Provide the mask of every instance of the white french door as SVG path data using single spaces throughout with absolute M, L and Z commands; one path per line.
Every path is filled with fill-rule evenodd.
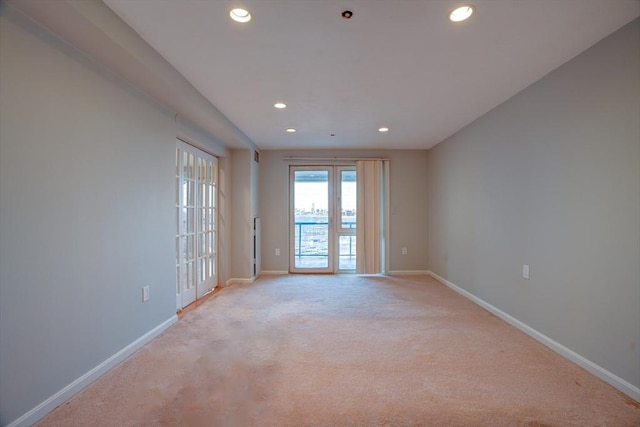
M 218 164 L 217 158 L 177 139 L 176 154 L 176 269 L 177 310 L 182 309 L 214 288 L 217 282 L 217 260 L 216 256 L 217 244 L 216 228 L 217 224 L 217 191 L 216 193 Z
M 356 272 L 356 173 L 355 166 L 290 166 L 290 271 L 296 273 L 317 273 Z

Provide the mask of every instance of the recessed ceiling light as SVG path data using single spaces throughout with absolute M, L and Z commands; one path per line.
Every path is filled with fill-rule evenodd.
M 286 132 L 291 133 L 297 132 L 296 131 L 296 129 L 292 128 L 288 128 L 287 127 Z
M 349 10 L 346 10 L 342 12 L 341 15 L 344 19 L 351 19 L 353 15 L 353 12 Z
M 242 23 L 245 23 L 251 20 L 251 15 L 247 10 L 240 8 L 235 8 L 230 11 L 230 16 L 234 21 Z
M 381 127 L 377 130 L 380 132 L 388 132 L 389 130 L 389 128 L 387 127 Z
M 474 11 L 474 7 L 470 5 L 465 5 L 457 8 L 452 11 L 449 16 L 449 19 L 454 22 L 459 22 L 463 21 L 467 19 L 472 15 Z
M 288 106 L 284 103 L 280 102 L 274 104 L 274 107 L 278 109 L 283 109 L 287 107 Z

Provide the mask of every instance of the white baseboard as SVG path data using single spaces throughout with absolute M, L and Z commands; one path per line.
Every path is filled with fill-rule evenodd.
M 72 397 L 112 368 L 123 361 L 132 354 L 175 323 L 178 319 L 176 315 L 173 316 L 125 347 L 118 352 L 71 383 L 8 425 L 8 427 L 24 427 L 32 425 L 41 419 L 58 406 L 69 400 Z
M 388 272 L 389 275 L 425 275 L 429 274 L 429 270 L 393 270 Z
M 249 283 L 253 283 L 256 279 L 256 277 L 251 277 L 253 278 L 231 278 L 226 281 L 225 286 L 229 286 L 235 284 Z
M 577 353 L 571 350 L 501 310 L 447 280 L 431 271 L 428 271 L 428 274 L 448 287 L 489 311 L 495 315 L 553 350 L 562 356 L 578 365 L 597 377 L 629 396 L 635 400 L 640 402 L 640 388 L 637 387 Z
M 287 271 L 267 271 L 263 270 L 261 273 L 261 275 L 287 275 L 290 273 Z

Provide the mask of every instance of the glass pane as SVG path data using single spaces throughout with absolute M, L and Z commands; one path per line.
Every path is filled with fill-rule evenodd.
M 214 228 L 215 221 L 214 210 L 210 208 L 211 209 L 208 209 L 207 223 L 207 227 L 209 230 L 213 230 Z
M 188 153 L 184 152 L 183 153 L 182 165 L 183 171 L 182 175 L 185 179 L 189 177 L 188 164 Z
M 350 235 L 348 236 L 339 236 L 339 263 L 338 270 L 356 270 L 356 235 Z
M 206 176 L 205 161 L 201 158 L 197 158 L 197 163 L 198 169 L 197 178 L 200 183 L 200 181 L 204 181 L 206 180 Z
M 186 260 L 188 261 L 192 261 L 193 259 L 193 235 L 189 235 L 185 237 L 187 238 L 186 245 L 187 245 L 186 250 Z
M 194 178 L 195 180 L 195 157 L 193 154 L 189 154 L 188 165 L 188 178 L 193 180 Z
M 216 274 L 215 267 L 215 256 L 211 256 L 209 259 L 209 270 L 210 276 L 214 276 Z
M 314 170 L 302 171 L 294 171 L 294 209 L 295 221 L 294 264 L 295 268 L 328 268 L 329 260 L 328 243 L 329 239 L 328 216 L 328 207 L 329 173 L 325 170 Z
M 181 208 L 180 229 L 180 234 L 182 234 L 186 233 L 187 229 L 187 208 Z
M 180 268 L 178 265 L 176 268 L 176 290 L 179 295 L 180 291 L 180 282 L 181 284 L 180 275 Z
M 184 206 L 188 205 L 188 182 L 190 182 L 186 179 L 183 179 L 182 182 L 182 205 Z
M 356 229 L 356 217 L 357 195 L 356 174 L 356 170 L 341 170 L 341 198 L 340 202 L 341 228 Z
M 202 182 L 207 183 L 209 182 L 210 167 L 209 166 L 210 162 L 207 160 L 202 159 L 202 163 Z
M 188 240 L 186 236 L 182 236 L 184 237 L 181 237 L 181 263 L 183 263 L 188 260 L 187 255 L 188 257 L 188 252 L 187 248 L 188 244 Z
M 187 208 L 186 218 L 187 226 L 186 232 L 189 233 L 193 233 L 194 231 L 194 217 L 193 219 L 194 213 L 195 208 Z
M 199 257 L 203 256 L 206 252 L 206 237 L 204 233 L 198 233 L 198 255 Z
M 185 289 L 189 289 L 193 287 L 194 273 L 194 264 L 195 263 L 191 262 L 187 264 L 187 279 L 185 285 Z
M 193 181 L 189 181 L 188 184 L 188 202 L 189 206 L 195 206 L 195 182 Z

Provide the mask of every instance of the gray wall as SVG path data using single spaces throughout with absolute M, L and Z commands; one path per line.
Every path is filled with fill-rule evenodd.
M 175 224 L 174 175 L 176 125 L 173 112 L 163 110 L 96 64 L 23 18 L 11 7 L 3 3 L 0 15 L 0 284 L 0 425 L 10 423 L 175 314 Z M 141 287 L 151 286 L 151 300 L 141 303 Z
M 253 275 L 252 263 L 253 255 L 253 215 L 256 214 L 257 183 L 254 178 L 257 174 L 257 165 L 253 160 L 253 150 L 249 149 L 239 150 L 231 150 L 231 179 L 232 183 L 231 202 L 231 228 L 232 232 L 231 253 L 231 279 L 250 280 Z
M 425 271 L 427 267 L 427 225 L 424 217 L 427 199 L 425 190 L 427 150 L 262 150 L 261 154 L 260 169 L 260 183 L 261 187 L 260 208 L 262 215 L 262 271 L 289 271 L 289 164 L 305 164 L 304 161 L 284 161 L 283 157 L 385 157 L 390 159 L 390 244 L 389 271 Z M 408 255 L 401 255 L 401 247 L 407 247 Z M 275 256 L 275 248 L 281 249 L 281 256 Z M 313 164 L 318 162 L 305 162 Z
M 429 211 L 429 265 L 431 270 L 636 386 L 640 385 L 640 22 L 636 20 L 597 44 L 429 151 L 428 157 Z M 531 280 L 521 279 L 522 264 L 530 264 Z
M 232 239 L 231 244 L 231 275 L 230 279 L 251 279 L 251 271 L 249 261 L 251 254 L 251 247 L 249 244 L 251 237 L 251 231 L 253 228 L 251 222 L 251 150 L 231 150 L 231 154 L 230 158 L 231 164 L 231 180 L 233 183 L 231 186 L 231 210 L 233 213 L 230 218 Z
M 231 221 L 231 182 L 230 178 L 231 172 L 231 165 L 230 156 L 218 158 L 218 201 L 217 219 L 218 223 L 217 232 L 218 233 L 217 240 L 218 284 L 223 286 L 231 276 Z

